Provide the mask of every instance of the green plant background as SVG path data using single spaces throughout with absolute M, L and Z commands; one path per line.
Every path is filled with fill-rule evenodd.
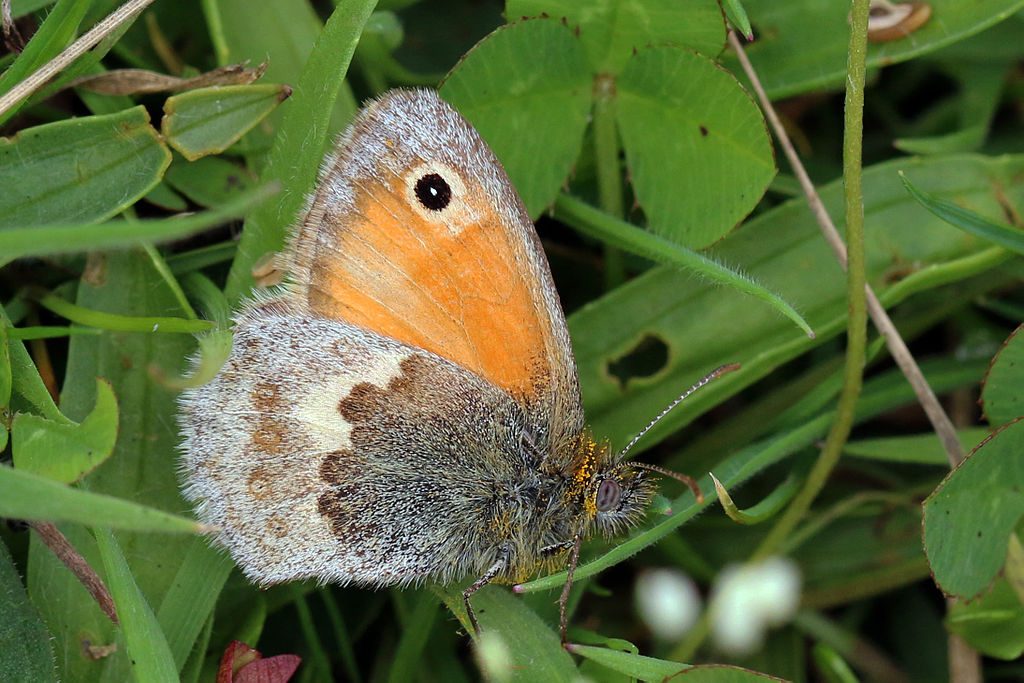
M 295 680 L 471 680 L 487 674 L 517 680 L 658 680 L 679 673 L 698 681 L 831 680 L 945 680 L 948 632 L 984 654 L 984 674 L 993 680 L 1024 676 L 1017 658 L 1024 652 L 1024 556 L 1016 532 L 1024 509 L 1023 338 L 1024 168 L 1024 18 L 1021 0 L 932 0 L 933 20 L 905 39 L 870 46 L 864 147 L 867 276 L 952 415 L 970 457 L 952 473 L 905 380 L 873 337 L 855 432 L 829 485 L 782 550 L 799 564 L 805 585 L 798 615 L 746 658 L 651 636 L 632 603 L 632 590 L 644 568 L 678 566 L 706 589 L 725 565 L 749 557 L 767 527 L 735 524 L 716 505 L 711 470 L 756 523 L 772 517 L 803 478 L 832 419 L 841 382 L 846 282 L 773 142 L 726 39 L 726 15 L 715 0 L 511 0 L 500 2 L 161 0 L 0 119 L 0 446 L 0 517 L 54 522 L 109 586 L 121 620 L 116 627 L 33 532 L 0 529 L 0 680 L 211 681 L 229 640 L 304 658 Z M 589 419 L 596 433 L 619 447 L 691 382 L 726 361 L 744 366 L 686 401 L 639 444 L 641 458 L 698 476 L 706 501 L 665 484 L 669 503 L 623 540 L 585 545 L 572 598 L 573 656 L 558 645 L 556 601 L 562 574 L 527 583 L 525 596 L 487 587 L 474 599 L 486 632 L 498 634 L 512 661 L 507 669 L 469 652 L 458 585 L 378 592 L 303 583 L 258 590 L 205 541 L 178 491 L 176 394 L 211 377 L 230 348 L 230 310 L 252 289 L 254 264 L 280 247 L 334 139 L 364 99 L 401 85 L 435 87 L 475 124 L 502 160 L 539 227 L 567 313 Z M 843 214 L 840 145 L 848 4 L 829 0 L 743 1 L 756 40 L 748 51 L 837 223 Z M 13 13 L 29 41 L 23 52 L 0 55 L 0 96 L 114 9 L 113 0 L 14 0 Z M 130 68 L 187 78 L 247 59 L 250 70 L 266 62 L 261 80 L 156 93 L 99 94 L 71 81 Z

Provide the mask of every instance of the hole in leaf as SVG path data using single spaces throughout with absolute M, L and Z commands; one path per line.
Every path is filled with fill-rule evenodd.
M 663 370 L 668 364 L 668 345 L 660 338 L 651 334 L 645 334 L 631 350 L 617 359 L 609 361 L 607 365 L 607 372 L 618 381 L 621 388 L 625 388 L 629 380 L 651 377 Z

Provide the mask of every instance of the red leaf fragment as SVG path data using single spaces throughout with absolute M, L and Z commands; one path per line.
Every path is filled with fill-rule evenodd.
M 260 652 L 239 641 L 232 641 L 226 649 L 219 665 L 216 683 L 288 683 L 302 661 L 297 655 L 287 654 L 263 658 Z

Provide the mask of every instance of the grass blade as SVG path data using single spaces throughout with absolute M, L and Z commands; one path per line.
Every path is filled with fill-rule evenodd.
M 300 210 L 307 194 L 313 188 L 324 152 L 333 105 L 364 26 L 378 0 L 352 0 L 338 5 L 326 23 L 302 73 L 271 149 L 263 175 L 264 179 L 280 181 L 285 190 L 278 201 L 263 206 L 248 218 L 228 280 L 226 293 L 230 301 L 236 301 L 248 292 L 252 284 L 251 269 L 256 260 L 267 253 L 279 251 L 284 243 L 285 231 Z
M 614 218 L 576 198 L 563 194 L 556 200 L 555 215 L 581 232 L 601 240 L 608 244 L 684 271 L 695 273 L 718 283 L 727 285 L 767 303 L 792 321 L 806 333 L 809 338 L 814 338 L 815 334 L 803 317 L 778 295 L 771 292 L 747 277 L 711 259 L 623 221 Z
M 159 220 L 113 220 L 99 224 L 53 224 L 11 229 L 0 231 L 0 265 L 18 258 L 80 251 L 119 248 L 182 238 L 218 225 L 243 215 L 276 191 L 276 186 L 267 185 L 245 194 L 216 209 L 192 215 Z
M 69 487 L 49 479 L 5 466 L 0 466 L 0 489 L 5 495 L 0 496 L 0 517 L 58 522 L 69 521 L 83 524 L 141 531 L 180 533 L 199 533 L 203 527 L 196 521 L 137 504 L 126 500 Z
M 138 587 L 117 541 L 110 529 L 100 528 L 94 533 L 106 572 L 106 580 L 114 600 L 134 677 L 138 681 L 177 681 L 177 668 L 167 642 L 152 610 Z
M 901 170 L 899 175 L 908 192 L 923 206 L 936 216 L 957 228 L 1015 252 L 1020 255 L 1024 255 L 1024 231 L 998 223 L 946 200 L 942 200 L 915 187 Z

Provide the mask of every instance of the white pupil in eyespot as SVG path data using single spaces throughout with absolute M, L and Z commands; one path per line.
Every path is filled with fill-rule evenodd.
M 419 178 L 415 185 L 414 191 L 420 203 L 428 210 L 439 211 L 448 206 L 452 197 L 452 190 L 447 181 L 440 175 L 436 173 L 429 173 Z

